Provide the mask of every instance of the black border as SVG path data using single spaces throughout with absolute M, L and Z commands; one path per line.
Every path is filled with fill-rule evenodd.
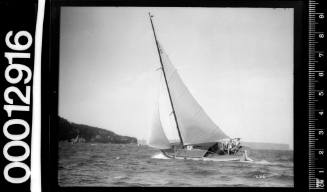
M 307 6 L 308 2 L 304 0 L 273 0 L 269 1 L 243 0 L 236 1 L 220 0 L 168 0 L 164 1 L 156 0 L 67 0 L 52 0 L 46 2 L 45 19 L 44 34 L 43 38 L 42 59 L 42 74 L 41 78 L 42 98 L 42 104 L 41 108 L 42 112 L 42 150 L 42 158 L 41 162 L 42 166 L 42 191 L 50 192 L 59 191 L 67 192 L 74 191 L 85 191 L 89 192 L 98 191 L 123 190 L 150 191 L 160 191 L 201 190 L 216 191 L 214 190 L 229 191 L 308 191 L 308 167 L 307 163 L 308 151 L 308 133 L 306 128 L 308 112 L 306 107 L 307 97 L 306 91 L 307 89 L 307 59 L 306 51 L 308 46 L 306 42 L 307 36 L 307 17 L 308 19 Z M 58 101 L 59 61 L 59 43 L 60 21 L 60 8 L 64 6 L 97 6 L 164 7 L 246 7 L 279 8 L 294 8 L 294 112 L 294 188 L 274 187 L 275 188 L 259 187 L 198 187 L 178 188 L 140 187 L 131 188 L 121 187 L 59 187 L 57 176 L 58 145 L 57 141 Z
M 1 96 L 0 101 L 1 105 L 0 118 L 1 127 L 10 120 L 17 119 L 24 120 L 29 126 L 30 130 L 27 136 L 19 140 L 26 143 L 30 152 L 28 152 L 28 156 L 21 162 L 27 165 L 29 171 L 31 168 L 31 157 L 34 152 L 31 145 L 32 141 L 32 132 L 35 131 L 32 124 L 33 112 L 33 104 L 35 96 L 33 90 L 35 83 L 34 75 L 35 61 L 35 48 L 37 40 L 35 34 L 36 30 L 37 16 L 38 9 L 39 9 L 37 0 L 29 0 L 25 1 L 17 0 L 0 0 L 0 55 L 1 53 L 0 62 L 0 69 L 1 73 L 0 82 L 0 88 Z M 11 52 L 15 53 L 22 52 L 30 54 L 29 58 L 13 60 L 13 63 L 19 63 L 28 67 L 31 71 L 31 79 L 26 84 L 21 81 L 14 83 L 8 82 L 5 76 L 5 71 L 9 65 L 8 59 L 4 56 L 6 52 Z M 26 106 L 29 106 L 29 110 L 20 112 L 14 111 L 10 117 L 4 109 L 5 105 L 9 104 L 4 97 L 5 90 L 10 87 L 18 88 L 24 94 L 27 86 L 29 86 L 31 91 L 28 105 L 24 102 Z M 26 173 L 28 177 L 26 181 L 19 183 L 13 183 L 5 178 L 4 173 L 5 167 L 13 161 L 7 159 L 4 155 L 4 152 L 1 152 L 0 161 L 0 166 L 1 170 L 0 181 L 1 188 L 24 192 L 30 191 L 31 175 L 22 170 L 16 169 L 11 169 L 9 172 L 10 176 L 15 177 L 21 177 Z M 5 38 L 9 31 L 13 32 L 11 39 L 20 31 L 27 31 L 32 37 L 32 43 L 26 50 L 19 50 L 8 47 L 7 43 L 5 42 Z M 4 128 L 0 135 L 0 142 L 1 150 L 13 140 L 4 135 Z M 13 99 L 14 104 L 22 105 L 23 103 L 19 98 L 15 97 Z M 24 150 L 11 149 L 9 153 L 17 150 L 17 155 L 22 153 Z

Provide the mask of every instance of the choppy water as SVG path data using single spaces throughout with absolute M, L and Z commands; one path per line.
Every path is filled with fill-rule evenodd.
M 145 146 L 140 146 L 129 144 L 101 144 L 81 143 L 79 144 L 59 143 L 59 157 L 58 178 L 60 186 L 168 186 L 190 186 L 245 187 L 255 186 L 260 187 L 293 187 L 293 151 L 263 150 L 251 150 L 247 152 L 249 156 L 255 162 L 222 162 L 195 160 L 186 160 L 166 159 L 158 150 Z

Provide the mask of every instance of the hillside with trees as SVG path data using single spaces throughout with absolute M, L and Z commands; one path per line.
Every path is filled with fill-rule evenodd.
M 58 137 L 59 141 L 67 141 L 75 143 L 91 142 L 98 143 L 115 143 L 124 144 L 133 143 L 137 143 L 137 139 L 132 137 L 119 135 L 111 131 L 104 129 L 81 124 L 77 124 L 69 121 L 61 117 L 58 117 L 58 126 L 59 130 Z

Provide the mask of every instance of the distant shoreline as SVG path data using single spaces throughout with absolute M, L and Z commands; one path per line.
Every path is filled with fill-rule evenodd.
M 58 126 L 59 130 L 58 141 L 64 141 L 69 142 L 74 144 L 77 143 L 108 143 L 127 144 L 132 143 L 137 144 L 137 139 L 133 137 L 119 135 L 111 131 L 105 129 L 82 124 L 77 124 L 69 121 L 63 118 L 58 116 Z

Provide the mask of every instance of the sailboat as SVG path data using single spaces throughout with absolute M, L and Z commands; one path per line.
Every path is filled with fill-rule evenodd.
M 214 159 L 220 161 L 248 161 L 249 159 L 245 150 L 241 150 L 240 139 L 238 138 L 232 139 L 225 134 L 210 118 L 192 95 L 186 86 L 183 82 L 176 69 L 173 65 L 157 39 L 156 32 L 152 21 L 153 15 L 149 14 L 150 21 L 153 32 L 159 58 L 161 64 L 159 70 L 162 77 L 162 88 L 163 88 L 159 97 L 166 96 L 167 102 L 171 111 L 163 110 L 163 102 L 159 102 L 159 98 L 155 107 L 152 124 L 150 131 L 150 136 L 148 140 L 148 145 L 158 149 L 168 158 L 181 159 Z M 164 124 L 162 120 L 164 116 L 173 119 L 173 123 L 167 128 L 172 128 L 177 130 L 178 137 L 178 141 L 173 142 L 167 138 L 164 128 Z

